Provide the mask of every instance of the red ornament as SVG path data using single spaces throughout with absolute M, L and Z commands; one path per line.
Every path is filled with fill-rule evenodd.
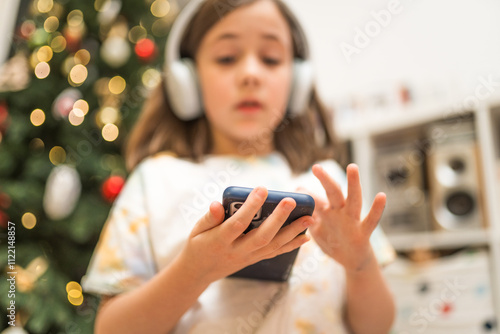
M 146 38 L 143 38 L 138 41 L 134 49 L 137 56 L 140 60 L 145 62 L 149 62 L 153 61 L 156 57 L 158 53 L 157 47 L 155 43 L 155 42 L 150 39 Z
M 125 183 L 125 181 L 123 177 L 119 176 L 111 176 L 103 183 L 102 188 L 102 195 L 105 200 L 110 203 L 114 201 L 121 191 Z
M 0 226 L 5 229 L 7 229 L 8 225 L 9 217 L 6 213 L 1 210 L 0 211 Z
M 7 128 L 8 122 L 7 122 L 9 114 L 8 111 L 8 107 L 6 101 L 0 101 L 0 132 L 1 134 L 5 133 L 5 132 Z
M 10 207 L 11 203 L 11 199 L 9 195 L 5 193 L 0 193 L 0 208 L 4 209 L 8 209 Z

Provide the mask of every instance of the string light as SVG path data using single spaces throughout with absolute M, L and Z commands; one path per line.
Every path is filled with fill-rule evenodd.
M 163 17 L 167 15 L 170 10 L 170 5 L 168 1 L 164 0 L 155 0 L 152 4 L 150 9 L 152 14 L 157 17 Z
M 36 109 L 34 110 L 33 110 L 30 116 L 30 120 L 33 125 L 35 126 L 39 126 L 43 124 L 45 120 L 45 113 L 40 109 Z
M 147 32 L 145 28 L 141 26 L 138 25 L 131 28 L 128 34 L 128 37 L 131 43 L 136 43 L 140 40 L 147 37 Z
M 120 76 L 116 76 L 112 78 L 111 78 L 108 84 L 108 88 L 111 93 L 116 95 L 120 94 L 125 90 L 126 86 L 126 81 Z
M 74 66 L 73 67 L 70 71 L 68 79 L 69 83 L 73 85 L 74 86 L 78 86 L 82 84 L 87 79 L 88 73 L 87 69 L 84 65 L 80 64 L 78 64 Z
M 29 39 L 31 35 L 35 32 L 36 28 L 35 22 L 31 20 L 27 20 L 22 23 L 20 28 L 20 32 L 23 38 L 28 39 Z
M 111 142 L 117 139 L 119 133 L 119 129 L 118 128 L 115 124 L 109 123 L 108 122 L 102 129 L 102 136 L 106 141 Z
M 36 216 L 33 213 L 29 212 L 25 212 L 27 213 L 24 213 L 21 219 L 21 221 L 23 225 L 26 229 L 30 229 L 34 228 L 37 222 Z
M 29 146 L 30 150 L 35 151 L 41 151 L 43 150 L 45 146 L 43 140 L 42 140 L 39 138 L 35 138 L 30 141 Z
M 38 0 L 37 4 L 37 8 L 39 12 L 43 13 L 47 13 L 51 10 L 52 10 L 54 3 L 53 5 L 53 0 Z
M 52 59 L 53 55 L 53 51 L 52 50 L 49 46 L 45 45 L 45 46 L 40 47 L 36 53 L 37 57 L 37 59 L 41 62 L 48 62 Z
M 49 155 L 49 160 L 50 160 L 52 164 L 57 165 L 64 163 L 66 159 L 66 153 L 64 149 L 62 147 L 58 146 L 55 146 L 50 150 Z
M 72 27 L 76 27 L 80 26 L 83 22 L 83 14 L 81 10 L 76 9 L 74 10 L 73 10 L 68 14 L 67 19 L 68 25 Z
M 163 19 L 157 19 L 153 24 L 151 30 L 154 35 L 159 37 L 164 36 L 168 33 L 169 29 L 168 29 L 171 24 L 171 20 L 167 20 L 166 18 L 161 18 Z
M 85 50 L 86 49 L 82 49 L 78 51 L 77 51 L 74 56 L 75 62 L 77 64 L 87 65 L 90 61 L 91 56 L 90 55 L 89 51 Z
M 142 74 L 141 78 L 142 84 L 148 88 L 152 88 L 157 86 L 161 79 L 161 74 L 157 69 L 153 68 L 149 68 Z
M 69 281 L 66 286 L 66 290 L 68 295 L 68 301 L 73 305 L 78 306 L 82 304 L 83 303 L 83 299 L 82 288 L 79 283 L 78 283 L 74 281 Z
M 44 62 L 41 62 L 37 64 L 35 68 L 35 74 L 38 79 L 43 79 L 47 77 L 50 73 L 50 67 L 48 63 Z
M 84 116 L 88 113 L 89 109 L 89 105 L 88 102 L 82 99 L 76 100 L 73 106 L 74 109 L 78 109 L 82 111 Z
M 58 29 L 59 25 L 59 19 L 55 16 L 51 16 L 47 18 L 44 23 L 44 28 L 46 32 L 50 33 L 54 32 Z
M 54 37 L 51 42 L 50 45 L 53 51 L 57 53 L 61 52 L 65 50 L 67 44 L 66 39 L 61 35 L 57 35 L 59 36 Z
M 84 115 L 83 111 L 77 108 L 73 108 L 68 115 L 68 119 L 71 125 L 72 124 L 73 126 L 77 126 L 83 123 L 84 119 Z
M 99 118 L 98 123 L 100 124 L 117 123 L 119 119 L 119 112 L 117 108 L 109 107 L 104 107 L 99 113 Z

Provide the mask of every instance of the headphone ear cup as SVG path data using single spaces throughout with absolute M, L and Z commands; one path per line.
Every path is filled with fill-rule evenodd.
M 169 65 L 166 75 L 166 88 L 170 103 L 174 113 L 180 119 L 185 121 L 192 120 L 201 116 L 203 112 L 201 106 L 201 98 L 198 86 L 198 82 L 196 70 L 194 62 L 188 58 L 183 58 Z
M 293 78 L 288 105 L 289 112 L 291 116 L 295 116 L 303 114 L 307 109 L 312 91 L 313 81 L 313 70 L 312 65 L 309 61 L 295 58 L 293 68 Z

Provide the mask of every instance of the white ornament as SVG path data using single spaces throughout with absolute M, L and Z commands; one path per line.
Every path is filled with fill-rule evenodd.
M 60 165 L 53 169 L 48 178 L 45 190 L 43 206 L 48 217 L 53 220 L 57 220 L 65 218 L 70 215 L 73 211 L 79 198 L 81 190 L 81 184 L 79 175 L 75 168 L 65 165 Z
M 126 63 L 130 57 L 131 51 L 128 41 L 124 38 L 116 36 L 114 36 L 106 39 L 103 43 L 100 50 L 100 54 L 103 60 L 110 66 L 116 68 L 120 67 Z
M 1 332 L 1 334 L 30 334 L 25 330 L 16 322 L 15 328 L 14 326 L 10 326 Z M 10 322 L 10 319 L 9 320 Z

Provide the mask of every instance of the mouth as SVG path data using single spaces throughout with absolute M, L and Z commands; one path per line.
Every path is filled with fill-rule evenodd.
M 251 99 L 247 99 L 249 100 L 244 100 L 237 105 L 237 109 L 242 112 L 247 113 L 254 113 L 259 111 L 262 110 L 263 106 L 262 105 L 259 101 Z

